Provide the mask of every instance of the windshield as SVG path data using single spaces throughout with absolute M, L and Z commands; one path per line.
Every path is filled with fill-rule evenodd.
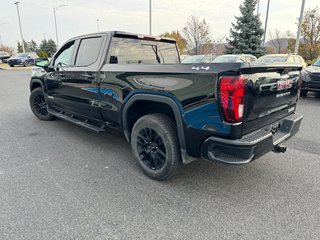
M 318 59 L 317 60 L 313 65 L 314 66 L 320 67 L 320 58 Z
M 237 62 L 237 61 L 239 57 L 240 56 L 234 55 L 224 55 L 220 56 L 213 60 L 213 63 L 233 63 Z
M 256 62 L 259 63 L 282 63 L 286 62 L 287 58 L 287 56 L 264 56 L 260 57 Z
M 204 57 L 204 55 L 193 55 L 195 56 L 190 56 L 186 58 L 181 62 L 185 64 L 192 63 L 201 63 Z
M 17 54 L 13 57 L 26 57 L 29 55 L 26 53 L 19 53 L 21 54 Z

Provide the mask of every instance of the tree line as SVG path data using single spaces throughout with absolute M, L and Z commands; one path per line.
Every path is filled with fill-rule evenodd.
M 181 54 L 195 55 L 204 54 L 211 54 L 220 55 L 225 53 L 230 54 L 238 54 L 242 53 L 254 55 L 258 57 L 267 53 L 292 53 L 296 42 L 295 35 L 287 31 L 285 34 L 278 29 L 269 32 L 269 41 L 264 47 L 262 40 L 264 33 L 262 27 L 262 23 L 260 19 L 260 14 L 256 14 L 257 0 L 245 0 L 240 6 L 240 16 L 235 18 L 235 22 L 231 23 L 231 27 L 229 35 L 225 42 L 224 39 L 213 39 L 211 36 L 211 28 L 206 19 L 194 16 L 190 16 L 181 30 L 172 31 L 163 33 L 161 36 L 168 37 L 176 39 L 178 48 Z M 305 11 L 302 26 L 302 37 L 300 40 L 299 54 L 307 60 L 312 61 L 320 55 L 320 13 L 318 7 Z M 45 58 L 50 57 L 56 52 L 57 48 L 56 43 L 51 39 L 43 39 L 39 45 L 33 40 L 29 42 L 24 41 L 26 51 L 32 51 L 37 52 L 39 56 Z M 0 50 L 13 53 L 14 49 L 4 46 L 0 46 Z M 22 45 L 18 41 L 17 51 L 22 53 Z
M 262 40 L 265 31 L 262 28 L 262 23 L 260 19 L 260 14 L 256 15 L 257 0 L 245 0 L 240 6 L 240 16 L 235 18 L 235 22 L 231 24 L 229 36 L 226 40 L 216 40 L 211 38 L 210 27 L 206 20 L 193 16 L 189 17 L 183 29 L 162 34 L 162 36 L 169 37 L 176 39 L 179 50 L 183 54 L 195 55 L 202 54 L 214 54 L 218 55 L 225 54 L 238 54 L 242 53 L 254 55 L 258 57 L 267 53 L 293 53 L 296 41 L 295 35 L 288 31 L 284 33 L 277 29 L 270 31 L 268 37 L 270 39 L 264 47 Z M 320 54 L 320 13 L 318 7 L 305 11 L 301 29 L 302 37 L 300 40 L 299 54 L 309 61 L 314 61 Z
M 53 39 L 43 39 L 39 45 L 33 40 L 29 41 L 24 41 L 25 51 L 28 52 L 36 52 L 39 57 L 45 59 L 49 58 L 47 57 L 52 57 L 53 55 L 57 50 L 57 46 Z M 22 42 L 18 41 L 17 46 L 17 52 L 19 53 L 23 52 L 23 48 L 21 43 Z

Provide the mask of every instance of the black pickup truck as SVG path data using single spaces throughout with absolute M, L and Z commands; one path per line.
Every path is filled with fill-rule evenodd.
M 271 151 L 285 153 L 286 147 L 280 144 L 298 132 L 303 117 L 295 113 L 296 105 L 300 89 L 300 76 L 301 66 L 295 65 L 260 66 L 241 63 L 190 64 L 181 64 L 179 54 L 174 40 L 166 38 L 147 36 L 115 31 L 86 35 L 74 38 L 65 43 L 49 62 L 33 72 L 30 84 L 30 105 L 33 112 L 40 120 L 51 120 L 57 117 L 101 133 L 108 127 L 115 128 L 122 132 L 131 144 L 133 153 L 143 171 L 150 177 L 157 180 L 163 180 L 171 177 L 178 167 L 180 162 L 186 164 L 198 158 L 230 164 L 246 164 Z

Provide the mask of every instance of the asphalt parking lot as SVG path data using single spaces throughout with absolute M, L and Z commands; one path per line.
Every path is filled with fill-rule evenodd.
M 0 240 L 28 239 L 33 240 L 71 239 L 209 239 L 320 239 L 320 97 L 312 94 L 299 102 L 298 111 L 305 116 L 301 130 L 298 135 L 287 143 L 288 149 L 286 154 L 277 154 L 271 153 L 250 164 L 242 166 L 230 166 L 205 162 L 200 160 L 183 167 L 179 175 L 169 181 L 163 182 L 153 181 L 143 175 L 134 159 L 129 146 L 124 137 L 113 129 L 103 134 L 98 134 L 61 120 L 46 122 L 40 121 L 33 116 L 28 104 L 30 71 L 18 71 L 0 70 Z

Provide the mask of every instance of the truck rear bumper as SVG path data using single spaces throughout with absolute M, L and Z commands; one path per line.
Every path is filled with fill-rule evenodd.
M 202 144 L 201 151 L 202 158 L 212 161 L 216 161 L 236 165 L 248 163 L 269 152 L 275 149 L 276 146 L 287 140 L 299 131 L 303 116 L 297 114 L 293 114 L 277 122 L 251 133 L 244 136 L 240 139 L 234 140 L 218 138 L 219 137 L 210 137 Z

